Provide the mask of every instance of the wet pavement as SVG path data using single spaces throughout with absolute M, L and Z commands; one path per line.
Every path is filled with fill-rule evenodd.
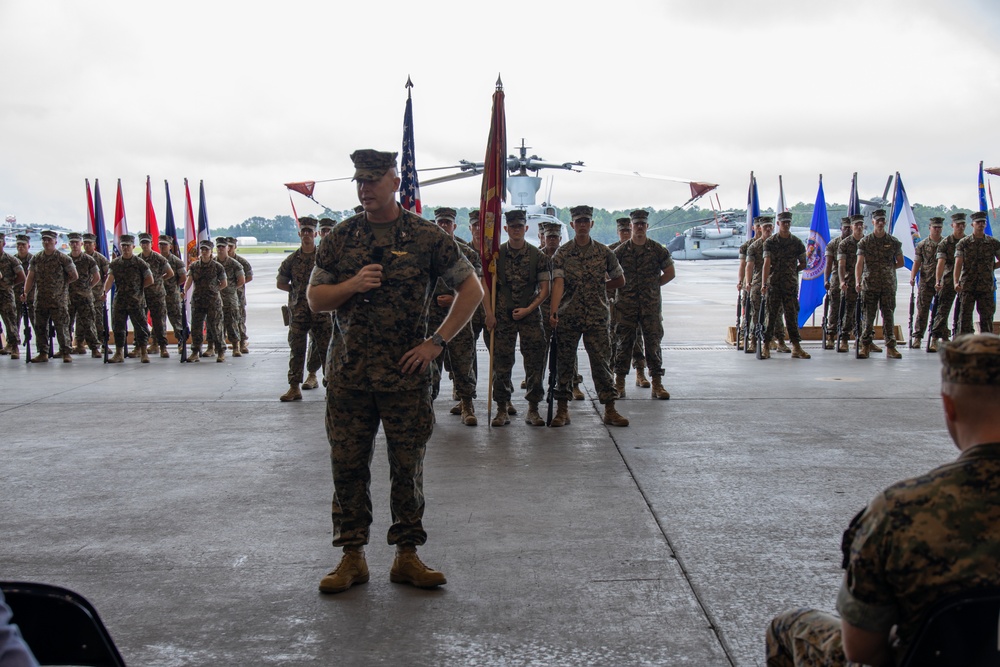
M 328 510 L 332 493 L 322 391 L 306 392 L 303 402 L 282 404 L 288 355 L 273 278 L 282 255 L 249 255 L 257 279 L 249 285 L 251 354 L 219 364 L 182 365 L 174 359 L 108 366 L 94 360 L 28 365 L 0 357 L 3 472 L 0 488 L 0 579 L 45 581 L 79 590 L 95 604 L 130 665 L 358 664 L 455 665 L 763 665 L 763 630 L 772 615 L 792 605 L 832 608 L 839 583 L 840 537 L 850 518 L 877 492 L 897 479 L 924 471 L 957 455 L 944 429 L 937 391 L 940 367 L 934 355 L 904 349 L 902 360 L 859 360 L 808 344 L 811 361 L 779 355 L 761 362 L 722 343 L 735 314 L 735 262 L 678 262 L 678 280 L 664 288 L 666 385 L 672 400 L 656 402 L 630 382 L 619 408 L 632 422 L 629 428 L 604 427 L 583 351 L 580 366 L 589 400 L 571 403 L 572 425 L 555 430 L 524 425 L 524 400 L 514 401 L 521 413 L 505 428 L 486 428 L 486 382 L 479 380 L 478 428 L 462 426 L 440 399 L 425 472 L 427 542 L 419 554 L 449 577 L 446 587 L 428 592 L 388 582 L 388 470 L 381 435 L 373 466 L 374 523 L 368 553 L 372 581 L 333 597 L 317 593 L 317 582 L 336 562 Z M 489 362 L 481 345 L 479 367 Z

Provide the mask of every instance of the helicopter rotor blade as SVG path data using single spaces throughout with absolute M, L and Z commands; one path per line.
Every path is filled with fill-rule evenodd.
M 423 181 L 419 184 L 423 187 L 441 183 L 464 179 L 482 174 L 481 170 L 470 170 L 468 171 L 464 171 Z

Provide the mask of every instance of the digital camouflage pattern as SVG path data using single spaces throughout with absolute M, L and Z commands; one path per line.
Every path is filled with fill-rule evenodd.
M 827 244 L 825 256 L 828 266 L 832 267 L 829 281 L 827 286 L 828 302 L 827 318 L 829 334 L 833 336 L 837 327 L 842 296 L 840 288 L 838 261 L 837 255 L 839 246 L 844 237 L 840 236 L 833 239 Z
M 193 351 L 199 353 L 204 339 L 207 319 L 207 338 L 212 341 L 222 341 L 222 300 L 220 294 L 220 286 L 227 276 L 222 265 L 214 259 L 204 262 L 199 258 L 188 267 L 188 275 L 192 282 L 191 309 L 191 318 L 190 325 Z
M 526 375 L 526 398 L 530 403 L 543 400 L 542 375 L 547 346 L 539 307 L 518 321 L 513 319 L 512 312 L 515 308 L 526 308 L 535 300 L 542 285 L 549 282 L 549 261 L 545 254 L 529 243 L 519 250 L 512 249 L 506 241 L 500 248 L 497 260 L 497 298 L 495 311 L 493 399 L 498 403 L 510 401 L 513 389 L 511 377 L 515 359 L 515 344 L 518 337 Z
M 97 328 L 94 320 L 95 316 L 93 290 L 90 284 L 96 274 L 99 278 L 99 269 L 96 260 L 82 251 L 78 257 L 70 256 L 74 263 L 79 277 L 76 281 L 70 283 L 68 308 L 69 320 L 75 328 L 75 336 L 77 343 L 81 345 L 85 342 L 92 350 L 96 350 L 100 347 L 97 336 Z
M 422 524 L 424 501 L 422 489 L 424 452 L 433 428 L 433 413 L 430 396 L 430 371 L 403 375 L 398 364 L 404 353 L 426 340 L 426 304 L 439 277 L 453 290 L 476 273 L 453 239 L 439 227 L 403 209 L 387 233 L 376 237 L 363 212 L 340 223 L 321 241 L 310 284 L 339 284 L 349 279 L 373 260 L 373 249 L 380 248 L 383 275 L 381 287 L 351 297 L 339 307 L 327 369 L 327 428 L 335 490 L 332 506 L 334 546 L 367 544 L 371 522 L 370 465 L 375 438 L 380 423 L 385 434 L 390 468 L 390 503 L 392 524 L 388 532 L 389 544 L 420 545 L 427 539 Z
M 764 245 L 765 238 L 759 237 L 750 241 L 746 251 L 746 257 L 748 265 L 752 264 L 749 277 L 745 275 L 745 283 L 750 286 L 750 312 L 745 317 L 752 333 L 756 329 L 760 312 Z M 774 335 L 779 339 L 784 340 L 786 336 L 786 331 L 781 315 L 774 319 Z M 765 312 L 765 330 L 769 318 Z
M 624 375 L 628 373 L 630 361 L 637 339 L 641 335 L 646 354 L 645 361 L 651 376 L 663 377 L 662 354 L 660 346 L 663 337 L 662 302 L 660 279 L 663 271 L 674 265 L 670 253 L 664 246 L 648 238 L 643 245 L 636 245 L 630 241 L 620 244 L 614 253 L 624 273 L 626 284 L 618 290 L 613 324 L 616 338 L 614 368 L 616 374 Z
M 973 234 L 960 239 L 955 248 L 955 257 L 962 257 L 963 263 L 959 283 L 963 289 L 960 295 L 961 313 L 960 333 L 966 334 L 974 333 L 973 322 L 973 307 L 978 312 L 981 332 L 992 333 L 992 325 L 996 307 L 994 266 L 1000 259 L 1000 241 L 991 236 L 976 238 Z
M 937 258 L 937 249 L 940 241 L 935 241 L 929 237 L 920 241 L 915 248 L 915 259 L 919 259 L 921 264 L 917 286 L 918 290 L 913 335 L 921 339 L 927 327 L 931 304 L 936 291 L 935 289 Z
M 587 245 L 579 246 L 574 239 L 559 247 L 552 260 L 553 279 L 563 278 L 564 290 L 558 313 L 557 353 L 558 382 L 555 394 L 557 400 L 571 400 L 576 366 L 577 348 L 582 337 L 589 358 L 593 380 L 601 403 L 614 402 L 617 397 L 611 372 L 611 353 L 609 333 L 610 314 L 607 296 L 606 282 L 624 274 L 615 254 L 602 244 L 592 239 Z
M 166 285 L 164 275 L 167 271 L 168 267 L 172 268 L 169 261 L 162 255 L 154 251 L 150 251 L 148 255 L 140 254 L 140 258 L 148 265 L 154 280 L 152 285 L 143 289 L 150 322 L 152 322 L 151 335 L 155 342 L 162 347 L 166 347 L 167 343 L 166 334 L 166 319 L 167 315 L 166 298 Z
M 8 344 L 20 345 L 20 336 L 18 328 L 18 314 L 21 310 L 20 303 L 15 296 L 14 284 L 19 274 L 23 278 L 25 274 L 21 264 L 13 255 L 0 251 L 0 293 L 0 319 L 2 319 L 4 336 Z
M 247 315 L 246 308 L 247 303 L 246 298 L 246 285 L 237 287 L 237 293 L 239 301 L 239 325 L 240 341 L 248 341 L 246 325 L 246 319 Z M 240 263 L 243 269 L 246 282 L 250 282 L 253 277 L 253 271 L 250 262 L 245 258 L 238 254 L 233 246 L 230 246 L 230 257 Z
M 846 660 L 843 649 L 840 618 L 832 614 L 814 609 L 800 608 L 780 614 L 771 621 L 765 634 L 767 667 L 849 667 L 857 664 Z
M 862 336 L 862 344 L 869 344 L 873 341 L 876 312 L 881 312 L 883 324 L 883 337 L 888 347 L 896 346 L 894 318 L 896 303 L 896 258 L 902 254 L 901 241 L 887 233 L 880 237 L 873 232 L 860 240 L 857 245 L 857 257 L 864 257 L 864 265 L 861 284 L 862 314 L 864 325 Z
M 29 270 L 30 262 L 34 255 L 29 252 L 27 252 L 22 255 L 19 253 L 13 256 L 21 263 L 23 273 L 27 276 Z M 26 301 L 29 313 L 29 320 L 33 327 L 34 319 L 34 297 L 35 289 L 33 286 L 31 291 L 28 295 Z M 20 305 L 22 296 L 24 292 L 24 283 L 14 285 L 15 303 Z M 23 332 L 22 323 L 24 310 L 18 305 L 17 308 L 17 328 Z
M 237 343 L 241 340 L 240 325 L 240 305 L 236 282 L 241 278 L 245 279 L 245 274 L 241 263 L 228 256 L 224 262 L 219 262 L 225 270 L 228 285 L 220 291 L 223 305 L 223 324 L 225 336 L 229 341 Z
M 797 323 L 799 306 L 798 295 L 798 268 L 800 260 L 804 260 L 806 256 L 805 246 L 801 239 L 793 235 L 783 239 L 779 234 L 774 234 L 763 242 L 763 259 L 770 259 L 767 299 L 767 320 L 764 339 L 768 344 L 775 336 L 775 323 L 781 316 L 783 311 L 788 338 L 792 343 L 799 343 L 801 339 Z
M 290 289 L 288 295 L 287 306 L 289 310 L 289 329 L 287 338 L 290 350 L 288 377 L 289 384 L 301 384 L 303 380 L 303 371 L 306 361 L 309 336 L 312 335 L 315 360 L 309 355 L 309 372 L 315 372 L 325 364 L 332 328 L 332 321 L 330 313 L 314 313 L 310 310 L 306 297 L 306 292 L 318 252 L 306 254 L 299 248 L 284 259 L 278 270 L 278 277 L 287 282 Z
M 48 256 L 43 250 L 33 256 L 29 263 L 29 271 L 34 271 L 34 309 L 33 314 L 36 345 L 49 338 L 49 323 L 53 323 L 59 347 L 58 354 L 68 353 L 71 347 L 69 333 L 68 290 L 71 278 L 76 274 L 75 266 L 69 256 L 57 251 Z
M 842 333 L 841 340 L 847 341 L 854 332 L 857 326 L 856 318 L 857 302 L 859 296 L 856 289 L 856 280 L 855 269 L 857 258 L 857 247 L 859 240 L 850 235 L 838 243 L 838 272 L 840 271 L 839 262 L 843 260 L 845 264 L 844 272 L 846 287 L 846 291 L 842 291 L 841 296 L 845 302 L 843 310 L 844 315 L 841 324 Z
M 951 234 L 941 240 L 937 247 L 937 260 L 944 260 L 944 266 L 942 276 L 942 283 L 937 295 L 936 315 L 932 324 L 933 335 L 938 338 L 949 338 L 951 333 L 951 312 L 956 300 L 956 293 L 953 279 L 956 247 L 960 239 Z
M 474 399 L 477 394 L 476 389 L 477 379 L 475 363 L 475 338 L 471 320 L 449 342 L 445 350 L 435 361 L 437 368 L 433 375 L 432 399 L 436 399 L 438 395 L 442 370 L 451 371 L 456 393 L 460 399 Z M 443 321 L 449 310 L 437 304 L 437 297 L 441 295 L 452 294 L 452 290 L 439 277 L 428 306 L 427 329 L 428 333 L 435 331 Z M 459 239 L 454 240 L 463 255 L 473 267 L 477 276 L 482 277 L 482 268 L 479 253 L 471 246 Z
M 113 277 L 116 290 L 112 303 L 112 321 L 111 325 L 116 347 L 124 347 L 127 334 L 127 322 L 131 320 L 134 333 L 134 341 L 137 346 L 147 345 L 149 333 L 146 315 L 143 283 L 146 277 L 152 277 L 149 265 L 136 254 L 129 259 L 117 257 L 110 263 L 109 272 Z
M 99 340 L 103 341 L 105 336 L 104 315 L 105 296 L 103 289 L 110 267 L 110 262 L 104 255 L 96 251 L 91 252 L 83 251 L 94 259 L 100 272 L 100 282 L 96 285 L 92 287 L 92 291 L 94 308 L 94 322 L 96 334 Z
M 169 278 L 164 278 L 165 304 L 167 316 L 171 327 L 178 338 L 183 330 L 182 308 L 183 304 L 182 291 L 184 282 L 186 278 L 186 263 L 174 254 L 164 255 L 174 272 L 173 276 Z

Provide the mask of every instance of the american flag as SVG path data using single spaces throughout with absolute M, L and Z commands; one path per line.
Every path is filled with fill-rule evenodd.
M 409 89 L 414 85 L 408 78 L 407 84 L 408 96 L 405 107 L 402 148 L 400 194 L 402 207 L 419 215 L 422 211 L 418 180 L 415 164 L 415 157 L 412 112 L 412 102 Z

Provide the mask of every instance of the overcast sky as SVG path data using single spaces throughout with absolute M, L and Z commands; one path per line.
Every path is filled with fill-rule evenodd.
M 160 226 L 164 215 L 163 181 L 168 179 L 179 225 L 186 176 L 196 200 L 199 179 L 205 182 L 212 227 L 291 212 L 284 182 L 350 176 L 352 149 L 367 147 L 399 151 L 408 74 L 412 78 L 417 166 L 425 168 L 484 158 L 494 82 L 500 73 L 506 92 L 509 153 L 525 138 L 533 154 L 554 162 L 582 160 L 593 169 L 636 171 L 717 182 L 723 207 L 745 207 L 749 171 L 757 173 L 763 207 L 775 206 L 778 174 L 783 174 L 787 202 L 813 201 L 821 172 L 827 201 L 846 203 L 852 171 L 858 171 L 862 198 L 880 194 L 889 174 L 900 170 L 911 202 L 975 207 L 978 162 L 1000 167 L 1000 4 L 992 0 L 784 1 L 650 1 L 366 2 L 146 2 L 0 0 L 0 215 L 16 215 L 20 223 L 85 228 L 85 178 L 100 178 L 106 218 L 111 225 L 116 179 L 122 178 L 130 231 L 144 228 L 145 177 L 150 174 Z M 546 172 L 554 176 L 551 199 L 560 207 L 584 203 L 607 208 L 671 207 L 687 200 L 687 186 L 669 182 L 593 173 Z M 423 201 L 432 205 L 477 205 L 479 179 L 424 188 Z M 357 204 L 352 184 L 317 184 L 315 197 L 335 210 Z M 295 194 L 299 215 L 319 208 Z

